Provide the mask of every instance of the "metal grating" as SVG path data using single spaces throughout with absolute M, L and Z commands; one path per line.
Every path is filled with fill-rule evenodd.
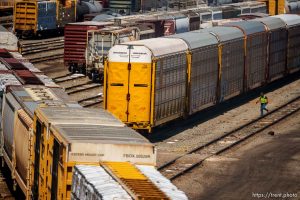
M 150 200 L 169 200 L 169 198 L 143 174 L 133 165 L 131 163 L 125 162 L 106 162 L 101 164 L 104 168 L 110 170 L 107 172 L 111 173 L 119 179 L 130 191 L 128 191 L 131 195 L 134 194 L 134 195 L 137 199 Z

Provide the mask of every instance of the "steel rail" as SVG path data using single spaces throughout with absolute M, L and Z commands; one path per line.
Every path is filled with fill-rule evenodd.
M 198 153 L 202 151 L 206 151 L 210 148 L 214 149 L 214 144 L 216 148 L 220 148 L 216 151 L 210 152 L 209 155 L 192 164 L 174 175 L 170 176 L 170 180 L 173 180 L 181 176 L 190 171 L 196 167 L 200 165 L 207 159 L 215 155 L 217 155 L 227 150 L 228 150 L 260 132 L 266 129 L 282 120 L 296 112 L 300 110 L 300 97 L 296 97 L 290 101 L 286 104 L 279 107 L 270 112 L 265 115 L 243 125 L 205 144 L 197 147 L 193 149 L 185 154 L 181 155 L 161 166 L 157 169 L 163 173 L 168 168 L 176 166 L 176 162 L 185 157 L 194 153 Z M 227 138 L 234 136 L 238 137 L 233 134 L 237 134 L 241 131 L 246 130 L 252 126 L 259 124 L 260 122 L 264 125 L 259 125 L 257 130 L 251 132 L 251 130 L 247 131 L 247 134 L 244 133 L 245 136 L 223 147 L 220 143 Z M 265 122 L 264 120 L 269 118 L 270 116 L 278 114 L 276 120 Z M 294 104 L 296 104 L 297 108 L 288 109 Z M 251 127 L 254 128 L 256 127 Z

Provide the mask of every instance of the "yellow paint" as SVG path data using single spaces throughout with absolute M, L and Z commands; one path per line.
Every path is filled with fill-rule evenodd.
M 110 169 L 118 178 L 123 179 L 132 179 L 147 180 L 147 177 L 140 172 L 135 166 L 128 162 L 104 162 L 102 164 Z
M 112 62 L 106 65 L 105 72 L 105 93 L 106 95 L 105 108 L 121 120 L 126 123 L 137 125 L 141 124 L 142 127 L 146 128 L 150 121 L 151 112 L 150 108 L 151 104 L 151 63 L 131 63 L 131 65 L 128 63 L 116 63 Z
M 152 77 L 151 84 L 152 82 L 151 89 L 151 102 L 150 119 L 150 125 L 149 129 L 150 128 L 149 132 L 151 132 L 151 126 L 155 125 L 154 124 L 154 119 L 155 103 L 155 81 L 156 77 L 155 74 L 156 74 L 155 72 L 156 68 L 157 60 L 153 60 L 152 67 Z
M 269 15 L 274 16 L 272 15 L 276 15 L 276 0 L 269 0 Z
M 190 96 L 191 80 L 191 74 L 192 58 L 192 54 L 189 50 L 187 53 L 187 82 L 186 89 L 187 93 L 185 102 L 186 106 L 185 104 L 186 111 L 185 113 L 187 116 L 190 109 L 189 100 Z
M 37 28 L 37 2 L 35 1 L 17 1 L 15 2 L 14 13 L 14 31 L 18 30 L 23 31 L 28 31 L 33 30 L 35 34 L 36 32 Z
M 129 89 L 130 99 L 128 102 L 128 122 L 149 122 L 150 120 L 150 102 L 151 96 L 150 98 L 151 90 L 151 63 L 132 63 L 131 66 L 130 74 L 129 78 Z
M 277 0 L 278 2 L 278 14 L 285 14 L 285 0 Z
M 106 81 L 107 85 L 106 90 L 106 98 L 107 102 L 106 105 L 106 109 L 122 121 L 127 122 L 127 102 L 126 100 L 128 92 L 128 74 L 129 76 L 128 67 L 128 63 L 109 63 L 109 67 L 106 70 L 107 76 Z

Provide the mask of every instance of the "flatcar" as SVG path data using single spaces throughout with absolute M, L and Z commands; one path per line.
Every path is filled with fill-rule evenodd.
M 105 108 L 129 126 L 139 130 L 146 130 L 150 132 L 152 128 L 181 117 L 189 116 L 209 106 L 217 104 L 240 94 L 269 83 L 278 78 L 300 70 L 300 52 L 296 50 L 300 45 L 300 16 L 287 14 L 247 21 L 233 22 L 221 26 L 179 34 L 168 37 L 130 42 L 114 46 L 109 52 L 105 67 L 104 82 Z

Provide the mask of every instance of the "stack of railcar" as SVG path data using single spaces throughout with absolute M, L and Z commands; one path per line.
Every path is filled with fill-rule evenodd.
M 0 156 L 10 170 L 15 190 L 18 185 L 27 199 L 78 199 L 77 193 L 70 191 L 81 191 L 79 199 L 85 199 L 92 194 L 76 182 L 79 172 L 86 178 L 88 173 L 92 173 L 94 177 L 102 177 L 95 182 L 90 182 L 90 178 L 85 180 L 84 185 L 96 189 L 90 192 L 97 192 L 98 197 L 118 197 L 117 192 L 121 192 L 130 199 L 143 198 L 160 199 L 177 199 L 169 192 L 170 188 L 183 199 L 187 199 L 186 195 L 175 187 L 166 179 L 158 179 L 152 176 L 153 172 L 158 173 L 154 168 L 156 164 L 156 152 L 155 147 L 139 134 L 104 110 L 87 109 L 83 108 L 77 103 L 70 100 L 65 91 L 44 75 L 17 52 L 10 52 L 5 49 L 0 49 L 0 97 L 1 119 Z M 117 187 L 114 194 L 108 194 L 106 190 L 98 190 L 97 184 L 100 180 L 104 186 L 113 184 Z M 101 172 L 92 170 L 93 167 L 110 169 L 104 173 L 107 177 L 103 177 Z M 76 165 L 76 172 L 73 177 L 73 172 Z M 151 167 L 150 171 L 144 169 Z M 159 185 L 155 181 L 160 181 Z
M 178 118 L 194 114 L 205 107 L 217 104 L 223 101 L 273 81 L 277 78 L 298 71 L 300 67 L 300 51 L 296 51 L 300 46 L 300 16 L 286 14 L 254 20 L 228 23 L 223 26 L 216 27 L 174 35 L 169 37 L 130 42 L 114 46 L 109 52 L 105 68 L 105 81 L 104 85 L 105 103 L 105 108 L 134 129 L 151 131 L 152 128 Z
M 250 13 L 252 8 L 257 7 L 262 8 L 266 5 L 262 3 L 241 3 L 237 5 L 234 4 L 223 7 L 219 9 L 207 7 L 208 8 L 197 8 L 188 10 L 165 12 L 157 12 L 153 13 L 119 17 L 118 20 L 122 21 L 122 26 L 135 26 L 141 30 L 141 39 L 159 37 L 181 33 L 208 27 L 212 26 L 212 20 L 217 20 L 235 17 L 242 13 Z M 85 58 L 84 60 L 86 50 L 87 38 L 88 38 L 87 34 L 88 30 L 100 30 L 105 26 L 113 26 L 114 21 L 109 18 L 108 22 L 88 22 L 71 23 L 65 26 L 65 46 L 64 61 L 65 65 L 69 70 L 71 72 L 80 72 L 84 74 L 87 72 Z M 146 25 L 151 27 L 153 30 L 148 34 L 149 30 L 143 31 Z M 112 24 L 104 24 L 110 22 Z

